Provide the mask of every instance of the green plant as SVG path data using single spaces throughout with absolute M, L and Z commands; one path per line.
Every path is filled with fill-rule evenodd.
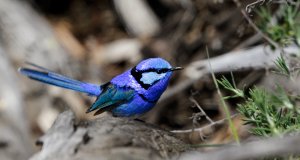
M 293 43 L 297 44 L 299 47 L 300 43 L 300 15 L 299 10 L 300 2 L 295 2 L 295 4 L 290 4 L 284 3 L 280 4 L 278 10 L 277 8 L 276 14 L 272 13 L 270 6 L 266 6 L 264 5 L 256 9 L 256 13 L 257 13 L 259 19 L 257 23 L 258 26 L 261 30 L 263 32 L 274 41 L 283 46 L 289 45 Z
M 275 91 L 268 91 L 263 88 L 254 87 L 245 92 L 244 90 L 238 89 L 235 85 L 231 83 L 224 77 L 217 81 L 219 84 L 232 93 L 232 95 L 222 98 L 226 99 L 231 98 L 242 98 L 242 103 L 238 104 L 238 110 L 244 117 L 245 124 L 250 124 L 253 126 L 251 132 L 256 135 L 265 136 L 281 135 L 285 133 L 295 131 L 300 129 L 300 110 L 296 103 L 300 96 L 292 96 L 282 88 L 278 83 Z M 299 12 L 300 2 L 296 2 L 292 4 L 281 3 L 278 7 L 275 13 L 271 12 L 270 5 L 263 5 L 255 9 L 259 19 L 257 23 L 261 31 L 282 47 L 293 44 L 300 46 L 300 14 Z M 283 56 L 284 51 L 281 56 L 276 59 L 275 64 L 277 68 L 276 73 L 286 77 L 290 80 L 294 80 L 297 70 L 288 66 Z
M 280 57 L 277 58 L 275 62 L 276 68 L 279 70 L 276 72 L 287 77 L 291 78 L 291 73 L 289 68 L 284 58 L 283 59 L 283 55 L 281 53 Z
M 217 92 L 220 98 L 221 98 L 221 102 L 222 106 L 223 107 L 225 112 L 226 118 L 228 120 L 229 126 L 230 129 L 233 136 L 233 137 L 238 145 L 240 144 L 240 140 L 235 126 L 234 125 L 232 120 L 231 117 L 229 108 L 226 104 L 224 98 L 223 100 L 223 96 L 220 90 L 218 82 L 213 72 L 211 72 L 211 73 L 213 80 L 214 83 L 217 89 Z M 207 56 L 209 59 L 209 55 L 208 48 L 206 48 Z M 209 64 L 210 70 L 212 70 L 212 67 L 210 63 Z
M 298 97 L 293 97 L 289 95 L 279 86 L 277 86 L 276 92 L 272 93 L 262 88 L 254 87 L 250 89 L 248 93 L 241 93 L 242 90 L 236 88 L 224 77 L 220 80 L 218 80 L 218 83 L 228 90 L 234 94 L 230 98 L 240 97 L 245 101 L 238 105 L 238 110 L 244 117 L 245 124 L 250 124 L 254 127 L 251 130 L 252 133 L 256 135 L 265 136 L 280 135 L 289 132 L 295 131 L 300 129 L 300 121 L 299 108 L 295 105 L 295 101 Z

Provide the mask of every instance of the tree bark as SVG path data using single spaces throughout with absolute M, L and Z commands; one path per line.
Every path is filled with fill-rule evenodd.
M 43 145 L 42 150 L 33 156 L 30 160 L 44 160 L 48 159 L 55 160 L 65 160 L 84 159 L 95 160 L 100 158 L 103 159 L 131 159 L 129 160 L 136 159 L 163 159 L 170 158 L 174 155 L 179 155 L 179 153 L 188 149 L 188 147 L 185 143 L 178 139 L 171 133 L 140 121 L 123 118 L 117 118 L 108 116 L 89 121 L 80 122 L 76 125 L 74 115 L 71 111 L 67 111 L 61 114 L 60 114 L 50 130 L 37 142 Z

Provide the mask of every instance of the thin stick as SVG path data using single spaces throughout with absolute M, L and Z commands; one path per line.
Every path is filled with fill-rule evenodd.
M 251 11 L 252 7 L 253 9 L 259 2 L 261 6 L 265 1 L 266 0 L 258 0 L 254 2 L 247 5 L 246 7 L 246 11 L 249 13 Z
M 206 129 L 209 128 L 214 127 L 212 126 L 223 124 L 226 120 L 227 122 L 227 118 L 222 119 L 217 121 L 214 121 L 213 125 L 212 123 L 200 128 L 189 129 L 185 130 L 176 130 L 170 131 L 173 133 L 177 133 L 181 134 L 186 133 L 197 132 L 201 132 Z M 238 115 L 240 114 L 238 113 L 231 115 L 231 118 L 233 118 L 237 116 Z
M 258 28 L 247 14 L 241 7 L 241 5 L 239 1 L 235 0 L 233 0 L 234 2 L 240 10 L 243 15 L 251 26 L 253 27 L 255 31 L 259 34 L 271 44 L 275 47 L 278 48 L 279 48 L 278 44 L 266 35 Z M 255 2 L 250 4 L 251 6 L 251 4 L 255 4 L 260 2 L 264 2 L 264 0 L 259 0 Z M 249 4 L 246 8 L 246 9 L 249 8 Z
M 262 32 L 254 23 L 251 19 L 242 8 L 241 11 L 241 12 L 248 22 L 258 34 L 259 34 L 265 39 L 272 45 L 277 48 L 279 48 L 278 44 Z
M 189 101 L 192 101 L 198 108 L 208 121 L 212 124 L 216 123 L 206 114 L 206 113 L 199 104 L 193 97 L 188 98 L 191 100 Z

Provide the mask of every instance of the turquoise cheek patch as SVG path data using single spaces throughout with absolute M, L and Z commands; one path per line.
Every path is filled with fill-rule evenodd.
M 150 85 L 159 80 L 163 78 L 166 74 L 167 73 L 158 74 L 154 72 L 149 72 L 147 73 L 143 73 L 142 76 L 141 80 L 144 84 L 148 84 Z

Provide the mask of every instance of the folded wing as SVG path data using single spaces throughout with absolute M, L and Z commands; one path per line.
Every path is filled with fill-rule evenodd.
M 131 88 L 127 87 L 119 87 L 115 85 L 110 83 L 107 83 L 101 86 L 102 90 L 101 94 L 99 95 L 97 99 L 93 104 L 87 111 L 87 113 L 91 112 L 95 110 L 99 110 L 94 114 L 98 114 L 103 112 L 104 111 L 109 110 L 120 105 L 129 101 L 133 98 L 135 94 L 135 90 Z

